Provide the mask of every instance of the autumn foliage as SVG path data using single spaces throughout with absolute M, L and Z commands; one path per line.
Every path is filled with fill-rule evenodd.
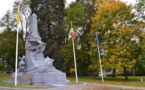
M 130 69 L 135 66 L 136 61 L 136 57 L 133 56 L 138 48 L 139 42 L 140 37 L 141 39 L 142 30 L 138 29 L 141 27 L 137 24 L 138 22 L 134 20 L 135 15 L 132 11 L 131 7 L 126 5 L 125 3 L 120 1 L 116 1 L 112 0 L 113 1 L 108 1 L 99 5 L 98 8 L 98 9 L 95 14 L 93 18 L 92 16 L 92 23 L 93 21 L 92 29 L 90 35 L 90 42 L 93 49 L 96 41 L 93 42 L 93 38 L 95 38 L 96 37 L 92 34 L 96 34 L 94 33 L 98 31 L 101 44 L 101 50 L 102 56 L 103 68 L 108 69 L 119 69 L 117 70 L 124 69 L 126 72 L 126 69 Z M 126 78 L 127 80 L 127 77 Z

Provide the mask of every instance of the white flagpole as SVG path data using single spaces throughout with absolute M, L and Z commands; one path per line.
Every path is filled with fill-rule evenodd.
M 17 70 L 18 60 L 18 33 L 19 35 L 18 30 L 18 26 L 20 22 L 21 21 L 17 21 L 20 19 L 19 13 L 20 15 L 20 6 L 19 4 L 18 8 L 16 20 L 17 22 L 17 29 L 16 42 L 16 53 L 15 60 L 16 58 L 15 63 L 15 86 L 17 86 L 17 75 L 18 77 L 17 73 L 18 74 Z
M 102 82 L 104 82 L 103 74 L 101 61 L 100 53 L 99 46 L 98 47 L 99 58 L 100 66 L 101 74 L 102 78 Z
M 75 71 L 76 79 L 76 83 L 78 83 L 78 79 L 77 72 L 76 59 L 75 52 L 74 43 L 74 39 L 72 38 L 73 49 L 74 59 Z
M 99 61 L 100 63 L 100 68 L 101 72 L 102 82 L 104 82 L 103 73 L 101 60 L 100 54 L 100 50 L 99 45 L 97 45 L 98 47 Z M 99 42 L 98 40 L 97 44 Z M 97 31 L 96 34 L 97 36 Z
M 17 67 L 18 59 L 17 61 L 18 57 L 18 28 L 17 26 L 17 30 L 16 41 L 16 55 L 15 60 L 16 58 L 15 65 L 15 86 L 17 86 Z
M 78 83 L 78 79 L 77 70 L 76 60 L 75 51 L 74 43 L 74 39 L 72 38 L 73 50 L 74 60 L 75 70 L 76 82 L 77 83 Z M 71 23 L 71 29 L 72 27 L 72 21 Z

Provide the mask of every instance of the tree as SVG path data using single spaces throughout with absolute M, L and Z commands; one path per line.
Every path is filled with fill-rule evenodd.
M 16 16 L 17 12 L 18 4 L 21 4 L 21 11 L 20 9 L 21 13 L 20 15 L 21 17 L 21 27 L 18 28 L 19 32 L 19 45 L 18 49 L 19 47 L 18 56 L 22 57 L 21 56 L 25 55 L 25 46 L 24 31 L 27 31 L 29 28 L 29 13 L 30 15 L 29 2 L 30 4 L 29 0 L 23 0 L 20 2 L 14 2 L 14 5 L 12 11 L 8 10 L 7 12 L 0 21 L 0 27 L 1 27 L 3 31 L 0 35 L 1 35 L 0 39 L 1 38 L 0 44 L 1 50 L 0 49 L 1 57 L 4 59 L 2 60 L 6 60 L 7 64 L 12 66 L 14 69 L 15 63 L 14 64 L 15 60 L 15 52 L 16 40 L 15 42 L 16 38 L 16 28 L 17 30 L 16 21 Z M 23 19 L 24 18 L 26 19 Z
M 0 34 L 0 52 L 1 58 L 7 62 L 7 65 L 11 65 L 13 68 L 14 70 L 15 64 L 15 53 L 16 39 L 16 32 L 11 30 L 9 27 L 8 29 L 6 29 L 1 33 Z M 21 39 L 19 39 L 19 51 L 18 55 L 21 56 L 25 55 L 24 54 L 24 53 L 23 50 L 24 52 L 24 47 L 23 47 Z
M 61 49 L 64 55 L 64 58 L 66 66 L 68 70 L 68 71 L 72 69 L 70 68 L 74 68 L 73 56 L 72 43 L 71 39 L 68 39 L 71 37 L 69 37 L 70 35 L 69 34 L 70 30 L 69 30 L 71 27 L 71 21 L 74 29 L 75 29 L 75 33 L 77 38 L 73 41 L 75 41 L 76 56 L 78 72 L 79 75 L 83 75 L 88 74 L 88 70 L 89 58 L 87 54 L 84 50 L 88 48 L 84 48 L 85 45 L 81 42 L 80 37 L 84 32 L 83 26 L 86 20 L 85 20 L 84 16 L 84 12 L 85 8 L 81 2 L 74 2 L 76 3 L 71 3 L 65 10 L 65 12 L 66 16 L 64 20 L 64 24 L 62 25 L 64 25 L 65 35 L 64 39 L 65 43 L 62 47 Z M 69 63 L 72 62 L 71 64 Z M 84 66 L 85 64 L 85 68 Z
M 85 54 L 88 58 L 87 59 L 89 67 L 88 66 L 88 71 L 90 75 L 91 76 L 95 77 L 96 75 L 96 71 L 97 73 L 96 67 L 93 67 L 89 64 L 93 64 L 94 66 L 93 62 L 90 61 L 91 57 L 92 57 L 88 51 L 90 51 L 90 44 L 91 46 L 90 42 L 88 42 L 90 38 L 89 36 L 91 28 L 92 22 L 91 17 L 93 17 L 95 12 L 96 9 L 97 11 L 97 5 L 96 0 L 76 0 L 77 2 L 81 2 L 85 8 L 84 12 L 84 16 L 82 17 L 86 20 L 85 21 L 82 25 L 83 32 L 81 36 L 80 35 L 81 50 L 82 51 L 84 52 L 84 56 Z
M 14 30 L 15 27 L 14 22 L 15 24 L 15 19 L 13 17 L 16 15 L 10 12 L 12 11 L 8 10 L 5 15 L 4 15 L 0 21 L 0 27 L 3 28 L 4 31 L 6 28 L 13 28 Z
M 144 69 L 145 71 L 145 64 L 144 66 L 145 58 L 144 56 L 145 52 L 144 54 L 145 50 L 145 46 L 144 48 L 145 44 L 144 42 L 145 38 L 143 37 L 140 41 L 140 48 L 138 52 L 139 54 L 139 58 L 138 56 L 137 62 L 135 66 L 136 67 L 136 71 L 141 72 L 139 73 L 145 74 Z M 145 21 L 145 13 L 144 15 L 145 7 L 145 0 L 137 0 L 137 4 L 135 6 L 136 13 L 137 15 L 136 19 L 141 22 L 140 24 L 140 28 L 144 33 L 144 28 L 145 24 L 144 19 Z
M 137 5 L 136 3 L 135 8 L 137 12 L 138 19 L 139 19 L 142 20 L 140 19 L 145 20 L 145 13 L 144 15 L 145 7 L 145 0 L 137 0 Z
M 98 11 L 96 11 L 96 15 L 92 18 L 93 23 L 91 32 L 90 36 L 92 36 L 92 39 L 95 38 L 95 34 L 92 33 L 98 32 L 99 34 L 100 39 L 101 43 L 101 48 L 100 46 L 102 53 L 103 67 L 105 68 L 118 69 L 122 68 L 124 69 L 125 79 L 129 79 L 127 77 L 127 68 L 131 68 L 135 65 L 136 61 L 136 58 L 132 56 L 134 54 L 132 53 L 133 51 L 134 53 L 138 46 L 138 44 L 135 38 L 141 39 L 140 38 L 140 36 L 142 31 L 138 29 L 140 27 L 134 19 L 132 19 L 136 16 L 130 11 L 132 10 L 130 6 L 126 6 L 126 4 L 120 1 L 115 1 L 111 0 L 113 1 L 106 2 L 102 4 L 98 7 Z M 94 42 L 93 43 L 94 45 Z
M 44 52 L 45 56 L 49 56 L 49 57 L 54 59 L 55 61 L 54 60 L 54 65 L 57 69 L 62 70 L 64 70 L 63 58 L 61 53 L 60 52 L 60 46 L 61 46 L 63 42 L 62 41 L 62 31 L 63 33 L 62 26 L 62 22 L 64 18 L 64 11 L 63 13 L 64 5 L 64 0 L 31 0 L 31 5 L 30 5 L 32 12 L 36 14 L 38 18 L 38 28 L 40 36 L 41 38 L 42 36 L 42 41 L 43 41 L 47 44 L 46 46 L 46 50 Z
M 30 0 L 22 0 L 20 1 L 15 1 L 13 7 L 13 12 L 12 12 L 16 17 L 18 6 L 19 4 L 20 6 L 20 27 L 16 29 L 20 30 L 19 31 L 19 39 L 20 37 L 23 43 L 23 46 L 25 46 L 26 38 L 26 32 L 29 31 L 30 25 L 30 16 L 31 12 L 30 5 Z M 15 22 L 16 18 L 14 18 L 15 25 L 14 25 L 16 28 L 16 20 Z
M 75 2 L 77 3 L 72 3 L 69 5 L 70 6 L 65 9 L 66 16 L 65 20 L 67 23 L 71 23 L 72 22 L 75 27 L 81 27 L 84 22 L 85 22 L 84 15 L 84 11 L 85 7 L 83 6 L 81 2 Z

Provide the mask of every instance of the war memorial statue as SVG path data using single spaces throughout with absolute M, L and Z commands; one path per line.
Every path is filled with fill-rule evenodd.
M 31 20 L 30 29 L 28 33 L 27 31 L 26 40 L 25 50 L 26 52 L 25 57 L 22 57 L 20 62 L 19 63 L 18 74 L 17 79 L 18 83 L 33 85 L 49 85 L 64 84 L 69 82 L 66 78 L 66 73 L 63 72 L 58 70 L 53 66 L 53 62 L 54 60 L 48 57 L 44 57 L 43 54 L 43 52 L 45 49 L 46 44 L 45 43 L 41 41 L 41 37 L 38 35 L 37 18 L 36 14 L 33 14 L 31 18 Z M 10 78 L 9 82 L 14 82 L 15 80 L 15 73 L 14 73 L 11 76 L 11 80 Z

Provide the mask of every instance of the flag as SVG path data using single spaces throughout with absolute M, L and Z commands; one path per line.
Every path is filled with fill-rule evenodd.
M 96 41 L 98 46 L 100 46 L 100 42 L 97 34 L 96 32 Z
M 16 21 L 17 27 L 20 22 L 20 6 L 19 4 L 17 11 Z
M 74 28 L 71 28 L 71 36 L 73 39 L 77 39 L 76 38 L 74 31 Z

